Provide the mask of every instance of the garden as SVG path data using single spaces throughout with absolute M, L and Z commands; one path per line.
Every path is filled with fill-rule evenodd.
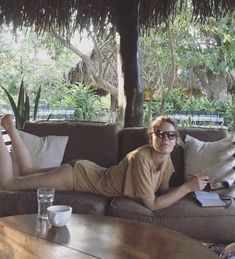
M 14 30 L 11 25 L 5 25 L 0 28 L 0 101 L 0 113 L 10 112 L 15 114 L 17 127 L 21 128 L 25 120 L 47 119 L 51 120 L 55 119 L 72 120 L 118 122 L 118 96 L 117 61 L 116 56 L 117 46 L 114 34 L 110 33 L 108 24 L 105 33 L 96 36 L 95 30 L 76 32 L 69 39 L 55 31 L 46 32 L 42 34 L 34 32 L 34 28 L 25 28 Z M 185 126 L 225 127 L 235 132 L 235 26 L 235 14 L 228 14 L 218 21 L 212 17 L 204 23 L 198 23 L 192 20 L 192 10 L 189 3 L 187 8 L 175 15 L 175 19 L 152 27 L 147 32 L 141 31 L 139 43 L 139 51 L 141 59 L 141 81 L 145 89 L 142 116 L 142 125 L 148 125 L 153 118 L 160 114 L 170 114 L 175 117 L 179 124 Z

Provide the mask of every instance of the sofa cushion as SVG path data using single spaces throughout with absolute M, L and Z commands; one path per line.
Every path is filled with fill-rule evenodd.
M 107 167 L 113 165 L 117 163 L 118 155 L 118 136 L 119 126 L 116 124 L 95 123 L 89 122 L 55 121 L 39 121 L 35 122 L 26 122 L 24 127 L 24 131 L 35 135 L 42 136 L 53 135 L 66 136 L 70 136 L 66 148 L 62 163 L 66 163 L 75 159 L 85 159 L 90 160 L 102 166 Z
M 184 154 L 185 174 L 185 180 L 191 178 L 191 175 L 201 170 L 208 176 L 215 180 L 219 180 L 228 183 L 230 187 L 234 183 L 235 177 L 235 167 L 234 150 L 235 146 L 233 142 L 234 142 L 234 135 L 231 135 L 226 138 L 217 141 L 211 142 L 207 142 L 201 141 L 197 139 L 187 135 L 185 139 L 185 150 Z
M 125 128 L 120 131 L 119 138 L 119 160 L 123 158 L 127 153 L 147 143 L 148 143 L 147 127 L 131 127 L 129 128 Z M 190 135 L 203 141 L 215 141 L 226 137 L 226 131 L 222 129 L 200 128 L 195 128 L 179 127 L 179 132 L 182 139 L 184 141 L 186 135 Z M 170 186 L 178 186 L 184 182 L 184 148 L 180 145 L 176 146 L 171 155 L 172 161 L 174 165 L 175 171 L 170 180 Z
M 29 151 L 32 157 L 32 165 L 34 169 L 51 168 L 60 166 L 64 155 L 65 148 L 67 144 L 68 138 L 67 136 L 51 136 L 39 137 L 19 130 L 19 134 Z M 11 153 L 12 161 L 13 165 L 14 175 L 19 175 L 19 171 L 14 150 L 11 146 Z
M 192 194 L 190 194 L 171 206 L 167 208 L 154 212 L 143 206 L 139 201 L 124 197 L 114 197 L 108 209 L 108 214 L 112 216 L 120 217 L 150 223 L 156 225 L 160 225 L 183 233 L 196 239 L 205 240 L 210 240 L 222 242 L 229 242 L 235 239 L 235 232 L 230 230 L 235 228 L 235 203 L 233 202 L 228 209 L 221 207 L 211 207 L 203 208 L 198 205 Z
M 1 217 L 6 216 L 16 215 L 32 213 L 37 213 L 37 206 L 36 191 L 29 191 L 26 192 L 22 191 L 14 191 L 0 190 L 0 201 L 1 205 L 0 210 L 0 215 Z
M 105 215 L 107 206 L 111 199 L 103 195 L 99 195 L 92 193 L 83 192 L 71 191 L 56 191 L 55 199 L 54 203 L 55 205 L 59 205 L 63 204 L 71 206 L 73 209 L 73 213 L 81 213 L 95 215 Z
M 186 134 L 187 135 L 189 135 L 203 141 L 207 141 L 210 142 L 225 138 L 227 136 L 227 132 L 226 131 L 222 129 L 202 128 L 197 128 L 179 127 L 179 130 L 180 136 L 183 142 L 184 142 Z M 177 186 L 183 183 L 184 181 L 184 169 L 185 171 L 184 164 L 184 149 L 183 147 L 178 145 L 174 150 L 171 155 L 172 159 L 175 169 L 175 174 L 173 174 L 171 181 L 171 185 L 173 186 Z
M 104 215 L 106 210 L 107 204 L 109 203 L 109 199 L 102 195 L 98 195 L 90 193 L 70 191 L 56 191 L 55 195 L 54 204 L 57 205 L 70 205 L 73 209 L 73 213 L 82 213 L 96 215 Z M 24 214 L 37 213 L 37 197 L 36 190 L 10 191 L 0 190 L 0 201 L 1 205 L 0 212 L 0 216 L 4 216 L 17 215 Z
M 131 127 L 129 128 L 124 128 L 120 131 L 119 136 L 119 160 L 121 160 L 126 154 L 135 149 L 139 147 L 148 143 L 148 141 L 147 128 L 143 127 Z

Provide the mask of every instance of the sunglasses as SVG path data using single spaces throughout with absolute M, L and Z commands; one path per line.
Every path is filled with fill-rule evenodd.
M 176 139 L 177 135 L 175 131 L 164 131 L 159 129 L 153 132 L 158 138 L 163 139 L 167 136 L 167 137 L 169 140 L 173 140 Z

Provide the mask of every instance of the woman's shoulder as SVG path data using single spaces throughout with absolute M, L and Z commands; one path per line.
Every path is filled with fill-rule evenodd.
M 139 156 L 137 157 L 143 157 L 145 158 L 151 155 L 151 149 L 152 149 L 151 145 L 147 144 L 145 145 L 144 145 L 132 151 L 127 155 L 133 157 Z

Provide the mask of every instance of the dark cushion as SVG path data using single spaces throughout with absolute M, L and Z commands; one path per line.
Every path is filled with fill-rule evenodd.
M 0 215 L 1 217 L 6 216 L 16 215 L 32 213 L 37 213 L 37 208 L 36 191 L 25 191 L 27 192 L 21 191 L 12 191 L 0 190 L 0 201 L 1 205 L 0 210 Z
M 90 122 L 46 121 L 39 121 L 35 122 L 26 122 L 24 126 L 24 131 L 36 135 L 41 136 L 54 135 L 65 136 L 69 136 L 69 138 L 65 151 L 64 157 L 62 163 L 68 162 L 77 159 L 86 159 L 94 162 L 102 166 L 107 167 L 113 165 L 117 163 L 118 155 L 118 134 L 119 126 L 116 124 L 94 123 Z
M 105 215 L 107 206 L 111 199 L 103 195 L 99 195 L 92 193 L 81 192 L 73 191 L 57 191 L 55 197 L 55 199 L 54 204 L 58 204 L 59 205 L 63 204 L 71 206 L 73 209 L 73 213 L 78 213 L 96 215 Z
M 119 160 L 121 160 L 126 154 L 135 149 L 147 143 L 148 143 L 147 128 L 143 127 L 131 127 L 127 128 L 124 128 L 120 131 L 119 136 Z
M 211 207 L 203 208 L 198 205 L 192 194 L 190 194 L 173 205 L 167 208 L 154 212 L 143 206 L 139 201 L 123 197 L 117 197 L 113 199 L 108 209 L 108 215 L 130 219 L 167 227 L 167 228 L 181 232 L 196 239 L 205 240 L 212 240 L 216 242 L 230 242 L 235 240 L 235 202 L 228 209 L 221 207 Z
M 55 195 L 54 204 L 71 206 L 73 209 L 73 213 L 80 213 L 96 215 L 104 215 L 106 211 L 107 204 L 109 203 L 109 199 L 102 195 L 98 195 L 90 193 L 70 191 L 56 191 Z M 0 212 L 0 216 L 4 216 L 17 215 L 24 214 L 37 213 L 37 199 L 36 190 L 9 191 L 0 190 L 0 201 L 1 205 Z

